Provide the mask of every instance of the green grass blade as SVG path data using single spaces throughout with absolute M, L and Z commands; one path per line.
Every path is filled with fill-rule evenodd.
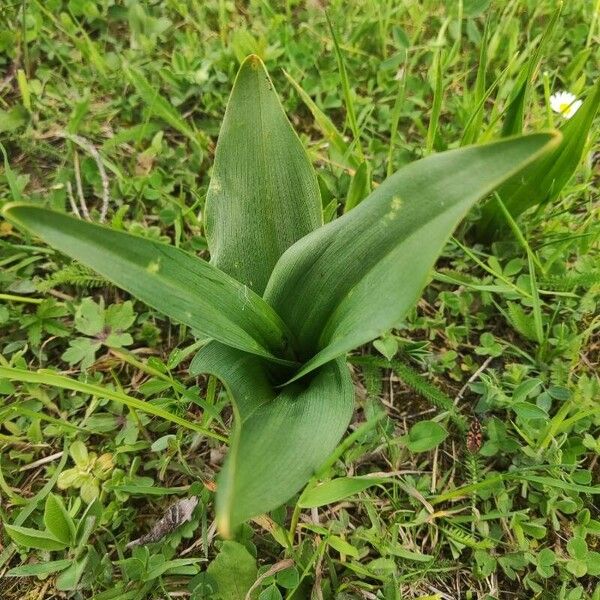
M 502 129 L 502 136 L 505 137 L 515 135 L 522 133 L 525 109 L 525 106 L 528 99 L 532 83 L 533 77 L 538 68 L 542 52 L 552 35 L 561 11 L 560 4 L 549 21 L 542 35 L 540 40 L 532 54 L 527 66 L 519 75 L 506 111 Z
M 217 500 L 217 522 L 222 535 L 230 536 L 236 525 L 250 518 L 278 507 L 302 488 L 335 448 L 347 427 L 353 412 L 354 390 L 348 369 L 343 361 L 334 361 L 324 366 L 307 382 L 292 384 L 275 390 L 267 379 L 262 360 L 216 343 L 212 343 L 200 352 L 194 360 L 190 369 L 192 373 L 209 372 L 224 382 L 232 398 L 236 420 L 236 426 L 231 436 L 229 457 L 218 479 Z
M 200 333 L 245 351 L 269 357 L 284 350 L 284 325 L 271 308 L 258 296 L 246 287 L 207 262 L 169 245 L 79 220 L 65 214 L 30 205 L 10 204 L 2 212 L 12 223 L 38 236 L 51 246 L 88 266 L 113 283 L 170 318 L 192 327 Z
M 503 182 L 559 142 L 559 136 L 545 133 L 506 140 L 481 146 L 468 147 L 434 155 L 406 166 L 382 184 L 364 201 L 352 211 L 301 240 L 286 252 L 275 268 L 264 297 L 293 328 L 302 357 L 308 361 L 297 376 L 304 374 L 340 355 L 375 338 L 398 322 L 418 298 L 436 259 L 454 228 L 474 203 L 494 190 Z
M 200 426 L 193 422 L 180 417 L 153 404 L 132 397 L 124 393 L 93 384 L 83 382 L 45 370 L 32 371 L 10 367 L 0 367 L 0 378 L 26 383 L 36 383 L 78 392 L 89 395 L 108 399 L 117 402 L 135 410 L 147 413 L 178 425 L 187 429 L 221 441 L 225 441 L 224 437 Z
M 284 71 L 285 76 L 295 89 L 299 96 L 311 113 L 317 126 L 325 138 L 331 145 L 339 155 L 338 161 L 347 168 L 354 169 L 358 168 L 360 161 L 353 153 L 349 145 L 344 139 L 343 135 L 329 118 L 317 105 L 307 93 L 293 77 L 288 72 Z
M 524 71 L 515 84 L 513 93 L 505 112 L 504 119 L 502 126 L 502 137 L 506 137 L 521 134 L 523 130 L 523 123 L 525 102 L 529 86 L 528 73 Z
M 259 293 L 263 292 L 273 267 L 284 251 L 296 241 L 322 224 L 320 193 L 315 173 L 300 140 L 289 122 L 262 61 L 253 55 L 247 58 L 240 68 L 228 103 L 218 142 L 212 176 L 208 192 L 205 216 L 208 241 L 213 264 Z
M 409 76 L 408 69 L 409 66 L 408 57 L 406 57 L 403 63 L 402 69 L 403 75 L 398 87 L 394 104 L 392 108 L 390 122 L 390 138 L 387 159 L 386 175 L 391 176 L 394 171 L 394 155 L 396 143 L 396 139 L 398 134 L 398 126 L 405 102 L 406 94 L 406 83 Z
M 371 190 L 371 176 L 369 163 L 365 161 L 366 162 L 361 163 L 352 178 L 344 207 L 344 212 L 348 212 L 354 208 L 364 199 L 368 196 Z
M 541 345 L 544 341 L 542 306 L 540 299 L 535 270 L 535 266 L 533 258 L 533 255 L 530 250 L 527 254 L 528 258 L 529 273 L 531 284 L 532 302 L 536 337 L 536 341 Z
M 356 146 L 359 158 L 363 160 L 364 156 L 361 144 L 360 133 L 350 85 L 344 59 L 334 27 L 327 12 L 325 12 L 328 25 L 333 41 L 344 98 L 348 123 L 352 132 Z
M 4 176 L 7 182 L 12 195 L 12 199 L 15 201 L 19 201 L 22 200 L 22 196 L 19 184 L 16 175 L 12 170 L 9 163 L 8 156 L 4 147 L 0 142 L 0 151 L 3 157 L 4 169 Z
M 432 152 L 435 144 L 441 111 L 443 96 L 443 77 L 442 58 L 441 51 L 438 51 L 434 58 L 434 63 L 432 67 L 435 75 L 434 84 L 434 91 L 430 119 L 428 127 L 426 142 L 426 147 L 427 153 Z

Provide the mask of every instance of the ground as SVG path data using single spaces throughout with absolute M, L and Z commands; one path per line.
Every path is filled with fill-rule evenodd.
M 214 530 L 214 480 L 225 456 L 225 444 L 122 404 L 106 391 L 122 392 L 227 436 L 232 418 L 226 393 L 214 378 L 190 378 L 186 367 L 200 343 L 187 327 L 173 324 L 91 272 L 0 221 L 0 367 L 51 369 L 95 387 L 69 391 L 56 386 L 48 372 L 27 383 L 0 378 L 0 518 L 4 524 L 44 530 L 44 511 L 61 515 L 61 497 L 78 528 L 76 544 L 55 547 L 41 534 L 34 541 L 0 533 L 0 597 L 36 599 L 243 598 L 259 574 L 266 574 L 250 594 L 263 600 L 282 598 L 505 598 L 600 599 L 600 516 L 598 507 L 600 438 L 598 304 L 598 127 L 592 127 L 577 170 L 557 197 L 517 218 L 518 235 L 508 224 L 494 239 L 476 235 L 480 208 L 475 208 L 448 243 L 417 306 L 397 328 L 348 358 L 357 388 L 356 412 L 346 438 L 321 479 L 378 473 L 377 484 L 315 509 L 298 510 L 296 496 L 284 507 L 241 528 L 233 541 L 220 541 Z M 561 6 L 554 0 L 434 0 L 261 1 L 9 0 L 0 6 L 0 201 L 25 200 L 99 220 L 105 211 L 110 226 L 164 240 L 207 258 L 202 213 L 220 123 L 239 63 L 252 52 L 263 58 L 286 110 L 317 168 L 326 220 L 363 198 L 362 191 L 411 160 L 467 142 L 484 142 L 501 136 L 520 80 L 529 80 L 522 118 L 508 123 L 516 133 L 562 126 L 567 117 L 552 111 L 549 95 L 565 90 L 583 99 L 598 78 L 599 1 L 573 0 Z M 186 524 L 147 545 L 126 546 L 149 531 L 175 501 L 194 495 L 200 500 Z M 351 158 L 364 159 L 368 168 L 358 177 Z

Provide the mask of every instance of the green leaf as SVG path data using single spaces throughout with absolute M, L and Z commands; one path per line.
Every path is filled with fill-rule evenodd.
M 250 518 L 278 507 L 301 489 L 334 449 L 348 425 L 353 411 L 354 391 L 348 369 L 342 361 L 331 362 L 319 369 L 314 375 L 299 382 L 279 388 L 272 387 L 262 361 L 258 358 L 213 342 L 196 356 L 190 368 L 192 374 L 203 372 L 215 375 L 225 384 L 232 398 L 237 423 L 231 438 L 228 459 L 218 479 L 216 508 L 218 525 L 223 535 L 229 535 L 237 525 Z
M 89 553 L 82 558 L 73 561 L 69 567 L 60 573 L 55 582 L 56 590 L 65 591 L 75 590 L 86 569 L 89 558 Z
M 394 545 L 386 548 L 387 553 L 392 554 L 395 556 L 408 560 L 419 562 L 430 562 L 436 558 L 434 556 L 418 552 L 410 551 L 403 547 L 399 543 Z
M 519 418 L 525 421 L 540 419 L 546 421 L 550 418 L 547 412 L 533 403 L 522 401 L 524 402 L 518 402 L 511 404 L 511 407 Z
M 552 550 L 548 548 L 543 548 L 539 553 L 537 557 L 537 564 L 544 566 L 550 566 L 556 564 L 556 555 Z
M 210 580 L 216 587 L 216 595 L 212 596 L 217 600 L 245 600 L 247 593 L 257 578 L 257 567 L 255 559 L 242 544 L 232 541 L 224 541 L 218 554 L 208 567 L 206 572 Z
M 528 71 L 523 71 L 521 76 L 514 87 L 513 96 L 507 108 L 502 128 L 502 136 L 506 137 L 523 133 L 523 129 L 524 107 L 529 88 L 529 84 Z
M 300 577 L 297 566 L 292 566 L 278 572 L 276 575 L 276 580 L 278 585 L 286 589 L 293 590 L 299 585 Z
M 83 470 L 87 469 L 89 461 L 89 455 L 86 447 L 84 443 L 79 440 L 75 440 L 69 448 L 69 453 L 71 457 L 77 466 L 78 467 Z
M 282 600 L 282 596 L 281 593 L 275 584 L 271 584 L 271 585 L 263 590 L 259 595 L 258 600 Z
M 49 551 L 56 550 L 62 550 L 68 546 L 66 544 L 48 532 L 35 530 L 30 528 L 5 524 L 4 526 L 8 535 L 10 536 L 12 540 L 20 546 Z
M 26 125 L 29 120 L 30 116 L 27 110 L 21 105 L 18 104 L 13 106 L 10 110 L 0 110 L 0 133 L 11 132 L 16 130 Z
M 341 553 L 355 558 L 359 558 L 359 553 L 358 549 L 343 539 L 337 536 L 329 536 L 327 539 L 327 543 L 334 549 Z
M 558 9 L 554 11 L 546 26 L 539 42 L 533 51 L 525 69 L 521 71 L 512 91 L 511 97 L 506 112 L 502 128 L 502 137 L 505 137 L 522 133 L 525 107 L 530 91 L 533 75 L 538 70 L 541 54 L 552 35 L 561 11 L 560 4 Z
M 72 518 L 66 509 L 61 498 L 53 494 L 49 494 L 46 500 L 44 515 L 44 523 L 48 531 L 55 537 L 66 545 L 71 545 L 75 539 L 75 525 Z
M 447 430 L 439 424 L 433 421 L 421 421 L 412 426 L 406 438 L 406 446 L 411 452 L 418 453 L 428 451 L 434 448 L 444 441 L 448 435 Z
M 0 142 L 0 151 L 3 155 L 4 171 L 4 176 L 11 192 L 12 198 L 15 201 L 20 201 L 22 198 L 22 192 L 26 185 L 29 179 L 29 176 L 23 175 L 19 175 L 12 170 L 8 159 L 8 155 L 4 147 Z M 1 121 L 1 110 L 0 112 L 0 123 Z M 0 132 L 2 131 L 1 124 L 0 126 Z
M 72 563 L 72 559 L 62 559 L 64 560 L 50 561 L 23 565 L 14 568 L 7 572 L 7 576 L 12 577 L 22 577 L 41 576 L 46 575 L 60 571 L 69 567 Z
M 212 263 L 261 295 L 272 270 L 282 253 L 295 242 L 322 224 L 320 194 L 315 174 L 303 147 L 287 118 L 262 61 L 253 54 L 241 64 L 227 107 L 218 142 L 205 210 L 207 239 Z
M 68 349 L 63 353 L 61 358 L 69 364 L 74 365 L 81 362 L 81 368 L 85 370 L 89 368 L 93 363 L 95 361 L 96 353 L 101 347 L 101 343 L 93 339 L 87 338 L 74 338 L 76 339 L 70 340 Z
M 127 301 L 121 304 L 112 304 L 105 310 L 105 321 L 107 326 L 115 330 L 123 331 L 129 328 L 134 322 L 136 317 L 133 310 L 133 305 L 131 301 Z
M 572 176 L 580 162 L 594 118 L 600 105 L 600 80 L 594 86 L 577 112 L 560 129 L 562 140 L 558 146 L 539 160 L 531 164 L 521 173 L 509 179 L 499 187 L 498 194 L 510 214 L 515 217 L 534 206 L 547 204 L 557 197 Z M 497 238 L 507 227 L 507 222 L 496 202 L 492 200 L 485 205 L 481 219 L 476 227 L 477 238 L 483 242 L 490 242 Z
M 490 144 L 462 148 L 434 155 L 406 166 L 390 177 L 353 210 L 300 240 L 285 253 L 275 267 L 264 296 L 294 331 L 301 357 L 308 360 L 296 378 L 360 345 L 378 337 L 385 331 L 398 323 L 418 298 L 431 269 L 450 234 L 472 205 L 560 141 L 557 135 L 543 133 L 505 140 Z
M 320 484 L 314 487 L 307 488 L 302 494 L 297 504 L 302 508 L 312 508 L 322 506 L 343 500 L 349 497 L 359 493 L 373 486 L 387 481 L 387 478 L 363 477 L 341 477 Z
M 258 296 L 246 287 L 210 264 L 177 248 L 158 242 L 82 221 L 64 214 L 29 205 L 9 204 L 2 213 L 16 225 L 42 238 L 46 243 L 86 265 L 142 301 L 171 318 L 192 327 L 200 333 L 242 350 L 270 358 L 283 352 L 285 326 L 273 310 Z
M 586 559 L 587 563 L 587 574 L 593 577 L 598 577 L 600 574 L 600 552 L 590 551 L 588 554 Z
M 586 559 L 589 551 L 585 539 L 581 537 L 572 537 L 567 543 L 567 550 L 570 556 L 575 559 L 583 561 Z
M 354 208 L 364 199 L 368 196 L 371 190 L 371 177 L 369 164 L 365 161 L 360 164 L 352 178 L 348 192 L 344 208 L 344 212 L 347 212 Z

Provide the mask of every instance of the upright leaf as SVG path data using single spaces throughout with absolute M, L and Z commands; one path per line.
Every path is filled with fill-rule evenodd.
M 472 205 L 560 140 L 555 134 L 536 134 L 481 146 L 467 147 L 434 155 L 408 165 L 389 178 L 355 209 L 299 241 L 286 252 L 275 267 L 264 297 L 292 328 L 302 357 L 309 360 L 297 377 L 374 338 L 398 322 L 417 299 L 429 272 L 450 234 Z
M 502 126 L 502 136 L 506 137 L 523 133 L 523 127 L 525 106 L 529 96 L 533 77 L 539 66 L 541 54 L 552 35 L 561 11 L 560 5 L 553 14 L 545 28 L 540 40 L 533 51 L 525 69 L 520 72 L 513 88 Z
M 262 293 L 275 264 L 283 252 L 296 241 L 322 224 L 320 194 L 315 174 L 303 147 L 287 118 L 263 64 L 257 56 L 251 55 L 243 63 L 238 73 L 227 107 L 219 138 L 206 204 L 206 231 L 213 264 L 257 292 Z
M 580 162 L 595 117 L 600 105 L 600 81 L 598 81 L 591 90 L 576 114 L 561 127 L 562 141 L 556 148 L 541 159 L 529 165 L 524 171 L 509 179 L 498 190 L 498 194 L 513 218 L 536 205 L 544 205 L 555 199 L 572 176 Z M 481 219 L 476 228 L 476 235 L 481 242 L 492 242 L 507 226 L 506 220 L 495 201 L 486 203 Z
M 61 498 L 53 494 L 49 494 L 46 500 L 44 515 L 44 523 L 48 532 L 67 545 L 72 544 L 75 539 L 75 525 L 72 518 L 66 509 Z
M 523 71 L 515 84 L 513 94 L 506 109 L 502 129 L 502 137 L 507 137 L 517 135 L 522 133 L 526 98 L 528 94 L 530 84 L 527 71 Z
M 285 345 L 284 325 L 273 310 L 258 296 L 245 286 L 206 262 L 172 246 L 82 221 L 64 214 L 29 205 L 10 204 L 4 209 L 3 215 L 16 225 L 38 236 L 54 248 L 81 262 L 147 304 L 171 318 L 192 327 L 200 333 L 242 350 L 270 358 L 275 354 L 281 354 Z
M 249 518 L 276 508 L 298 492 L 334 449 L 347 427 L 353 411 L 354 391 L 349 372 L 343 361 L 335 361 L 321 367 L 311 378 L 279 388 L 274 388 L 268 378 L 261 359 L 213 342 L 197 355 L 189 369 L 192 374 L 203 372 L 211 373 L 223 381 L 232 397 L 237 427 L 231 435 L 229 457 L 218 479 L 216 511 L 218 525 L 223 535 L 230 535 L 236 526 Z

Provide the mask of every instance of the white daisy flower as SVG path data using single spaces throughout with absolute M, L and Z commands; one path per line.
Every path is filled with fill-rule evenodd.
M 550 96 L 550 106 L 553 111 L 562 115 L 564 118 L 569 119 L 575 114 L 582 104 L 582 101 L 577 99 L 575 95 L 569 92 L 561 91 Z

